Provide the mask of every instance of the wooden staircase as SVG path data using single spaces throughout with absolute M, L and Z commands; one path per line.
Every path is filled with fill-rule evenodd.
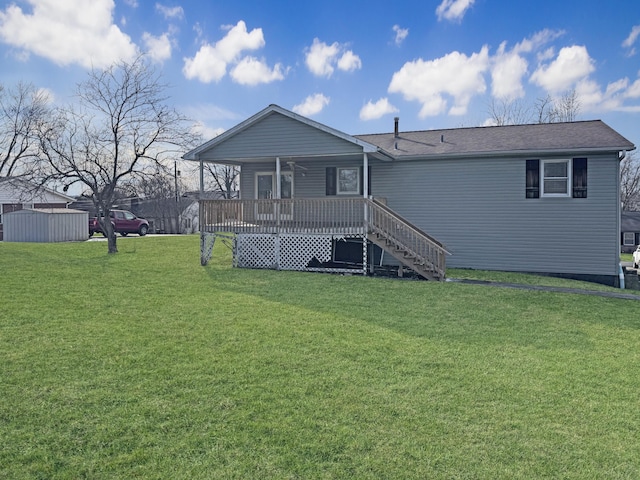
M 446 277 L 446 257 L 449 253 L 444 245 L 407 221 L 386 206 L 374 200 L 367 200 L 367 238 L 373 243 L 379 246 L 394 257 L 403 265 L 414 271 L 425 279 L 443 281 Z

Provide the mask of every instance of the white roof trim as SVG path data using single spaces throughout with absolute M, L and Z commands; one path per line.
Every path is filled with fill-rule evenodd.
M 363 148 L 363 153 L 373 153 L 379 150 L 377 146 L 369 143 L 310 119 L 285 109 L 277 105 L 272 104 L 256 114 L 207 142 L 186 153 L 182 158 L 186 160 L 198 160 L 201 153 L 210 149 L 243 131 L 258 122 L 271 113 L 275 112 L 342 139 L 350 143 L 355 144 Z

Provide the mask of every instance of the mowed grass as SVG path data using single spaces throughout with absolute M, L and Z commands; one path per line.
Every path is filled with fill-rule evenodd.
M 301 273 L 232 269 L 229 249 L 217 244 L 209 267 L 199 266 L 199 237 L 119 238 L 119 255 L 107 256 L 104 242 L 72 244 L 0 244 L 1 297 L 0 312 L 0 478 L 343 479 L 481 479 L 584 478 L 631 479 L 640 478 L 640 302 L 627 300 L 471 285 Z

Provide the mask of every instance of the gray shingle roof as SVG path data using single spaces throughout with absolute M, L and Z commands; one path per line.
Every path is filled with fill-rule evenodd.
M 621 232 L 640 232 L 640 212 L 628 211 L 623 211 L 620 218 L 621 220 Z
M 441 156 L 491 155 L 513 153 L 541 153 L 634 150 L 635 146 L 628 140 L 600 120 L 574 122 L 465 128 L 404 132 L 400 132 L 398 137 L 394 137 L 394 133 L 359 135 L 355 137 L 379 147 L 389 155 L 398 158 Z

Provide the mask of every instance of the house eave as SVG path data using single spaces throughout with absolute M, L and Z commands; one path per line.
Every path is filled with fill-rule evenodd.
M 384 153 L 395 161 L 413 161 L 418 160 L 441 159 L 485 158 L 514 157 L 565 156 L 570 156 L 596 154 L 611 154 L 623 151 L 628 151 L 635 150 L 635 146 L 630 147 L 609 147 L 572 149 L 524 150 L 465 152 L 440 153 L 426 154 L 406 155 L 398 154 L 395 155 L 389 152 Z

